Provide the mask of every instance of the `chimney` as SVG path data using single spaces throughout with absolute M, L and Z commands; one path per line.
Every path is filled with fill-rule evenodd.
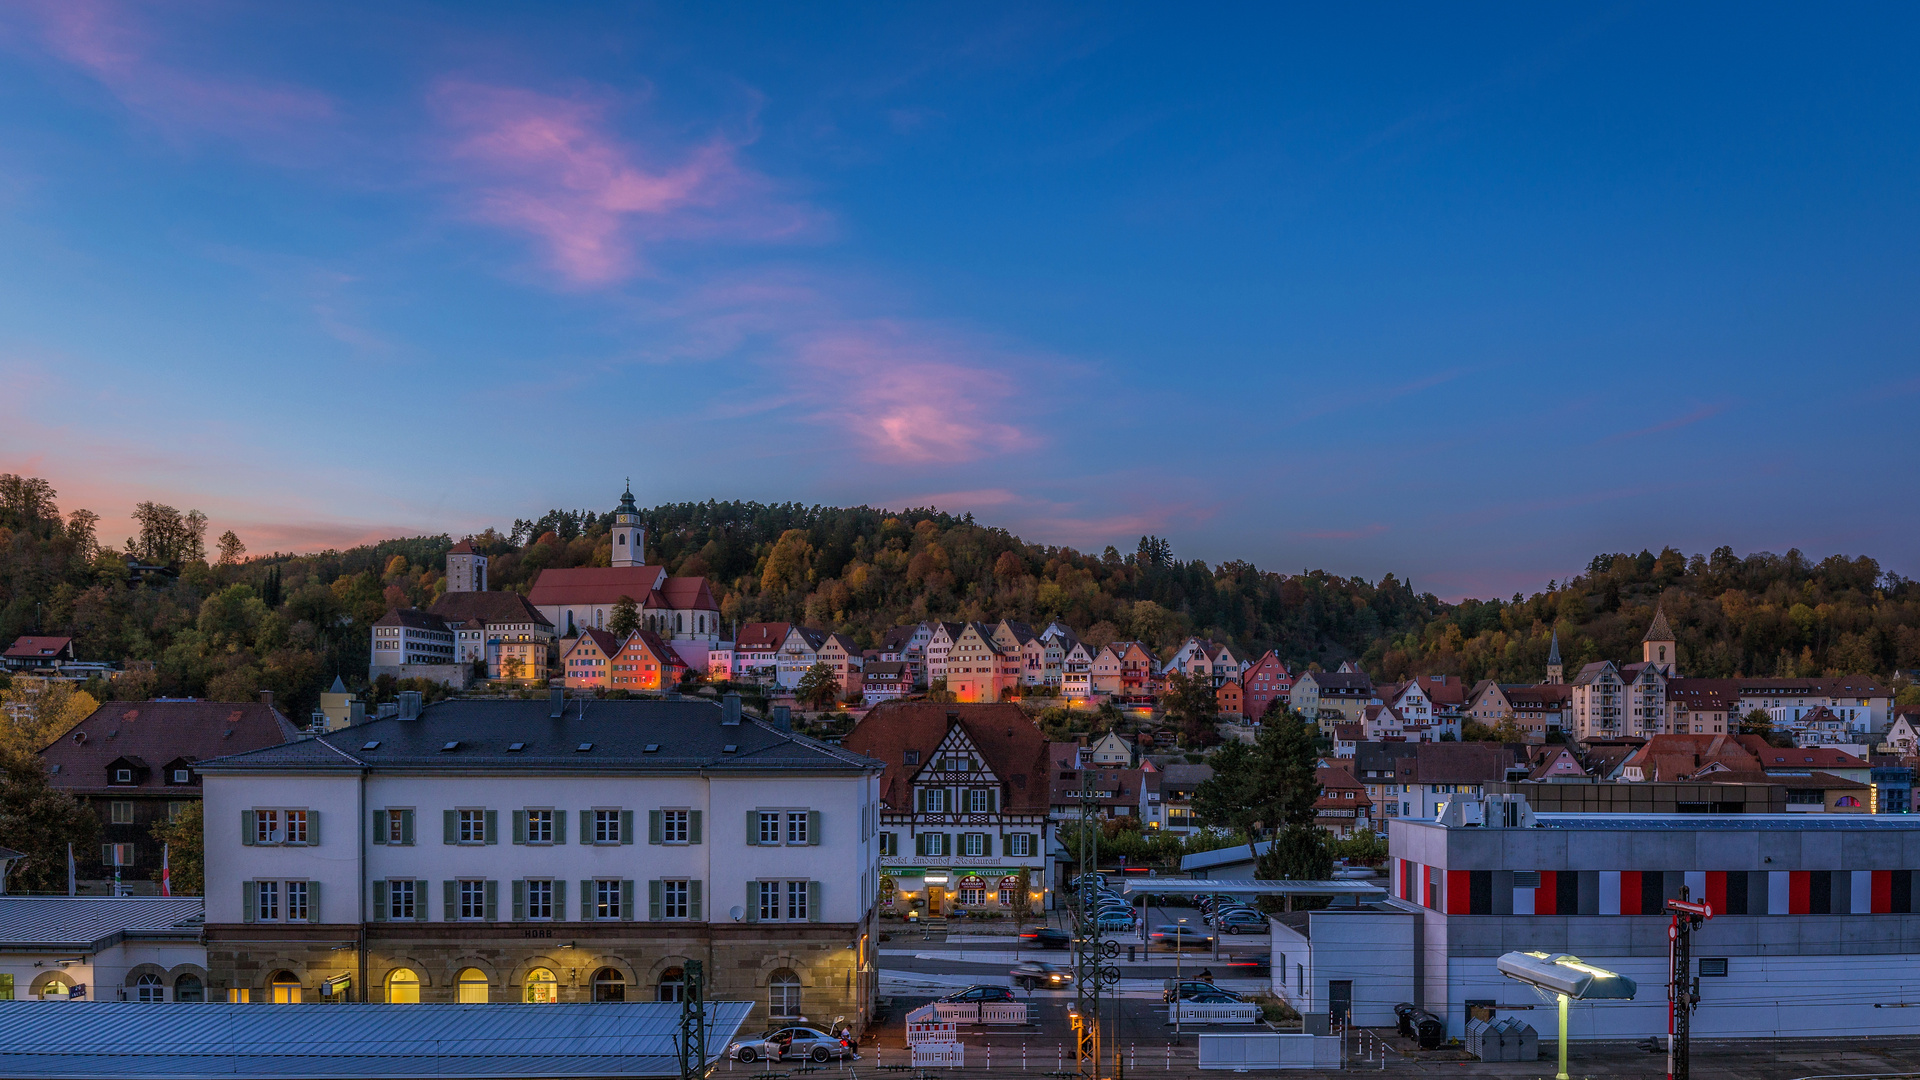
M 789 706 L 782 704 L 773 707 L 773 720 L 775 727 L 781 730 L 791 730 L 791 722 Z
M 399 705 L 394 702 L 388 702 L 377 705 L 376 719 L 384 719 L 398 716 L 399 712 Z
M 730 691 L 722 698 L 722 725 L 727 726 L 739 726 L 742 719 L 741 697 L 737 691 Z
M 397 695 L 399 710 L 399 716 L 404 719 L 418 718 L 421 712 L 422 694 L 418 691 L 401 691 Z
M 566 695 L 564 686 L 553 686 L 550 691 L 550 703 L 551 707 L 550 718 L 557 719 L 563 717 L 566 701 Z
M 273 692 L 270 690 L 261 690 L 257 692 L 259 701 L 261 704 L 270 708 L 273 706 Z
M 368 720 L 365 703 L 358 700 L 351 700 L 349 704 L 349 726 L 355 726 L 363 724 Z

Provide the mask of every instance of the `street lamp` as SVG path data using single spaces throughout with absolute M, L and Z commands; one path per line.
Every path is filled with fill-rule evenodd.
M 1497 968 L 1502 974 L 1547 993 L 1556 994 L 1558 1005 L 1558 1069 L 1555 1080 L 1569 1080 L 1567 1065 L 1569 1003 L 1571 999 L 1590 1000 L 1606 999 L 1629 1000 L 1635 996 L 1636 986 L 1631 978 L 1587 963 L 1570 954 L 1552 954 L 1536 951 L 1514 951 L 1498 957 Z
M 1173 1006 L 1176 1023 L 1176 1043 L 1181 1035 L 1182 967 L 1184 929 L 1187 923 L 1187 918 L 1181 918 L 1176 921 L 1179 928 L 1176 932 L 1175 952 L 1176 956 L 1176 977 Z

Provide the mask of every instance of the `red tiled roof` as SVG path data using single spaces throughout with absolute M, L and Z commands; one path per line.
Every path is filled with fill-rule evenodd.
M 73 639 L 69 637 L 39 636 L 21 636 L 4 653 L 5 659 L 37 659 L 56 656 L 69 648 Z
M 483 592 L 447 592 L 427 610 L 432 614 L 440 617 L 451 623 L 481 621 L 489 624 L 518 623 L 551 626 L 551 622 L 533 607 L 527 598 L 510 591 L 487 591 Z
M 916 702 L 885 702 L 872 709 L 842 741 L 843 748 L 886 762 L 882 780 L 882 799 L 890 808 L 903 809 L 912 806 L 911 777 L 928 764 L 952 723 L 958 723 L 979 750 L 984 764 L 1006 783 L 1008 796 L 1003 808 L 1012 812 L 1044 813 L 1049 805 L 1051 771 L 1047 758 L 1048 746 L 1037 725 L 1015 704 L 951 704 Z M 904 753 L 917 750 L 919 765 L 906 766 Z
M 474 553 L 474 549 L 468 540 L 463 539 L 452 546 L 449 551 L 449 554 L 470 554 Z
M 583 642 L 589 642 L 599 649 L 603 656 L 610 657 L 616 654 L 619 648 L 619 639 L 609 631 L 590 627 L 583 629 L 581 636 L 569 652 L 570 656 L 574 650 L 578 650 Z
M 717 611 L 719 607 L 704 576 L 669 577 L 660 588 L 670 606 L 676 610 L 696 610 Z
M 634 567 L 594 567 L 554 568 L 541 571 L 528 595 L 528 600 L 536 606 L 561 606 L 583 604 L 615 604 L 624 596 L 639 602 L 658 587 L 665 575 L 664 569 L 656 566 Z

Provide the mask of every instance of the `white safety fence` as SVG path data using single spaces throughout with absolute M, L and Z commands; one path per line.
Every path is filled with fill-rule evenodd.
M 951 1043 L 928 1043 L 916 1044 L 912 1049 L 912 1065 L 917 1068 L 932 1067 L 962 1068 L 965 1063 L 965 1047 L 963 1043 L 953 1042 Z
M 1206 1003 L 1186 1001 L 1170 1004 L 1167 1023 L 1171 1025 L 1176 1023 L 1205 1025 L 1214 1024 L 1253 1024 L 1261 1018 L 1261 1010 L 1257 1004 L 1243 1002 L 1223 1003 Z
M 1273 1033 L 1269 1034 L 1203 1034 L 1199 1036 L 1198 1067 L 1203 1070 L 1291 1069 L 1315 1069 L 1338 1068 L 1342 1063 L 1341 1037 Z
M 1030 1022 L 1028 1004 L 1020 1002 L 969 1003 L 965 1002 L 935 1002 L 931 1005 L 937 1012 L 940 1019 L 950 1024 L 989 1025 L 1024 1025 Z

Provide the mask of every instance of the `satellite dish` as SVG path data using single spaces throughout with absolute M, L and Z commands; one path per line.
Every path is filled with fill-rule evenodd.
M 741 921 L 744 917 L 745 911 L 744 907 L 736 905 L 731 908 L 729 912 L 732 919 L 736 922 Z

